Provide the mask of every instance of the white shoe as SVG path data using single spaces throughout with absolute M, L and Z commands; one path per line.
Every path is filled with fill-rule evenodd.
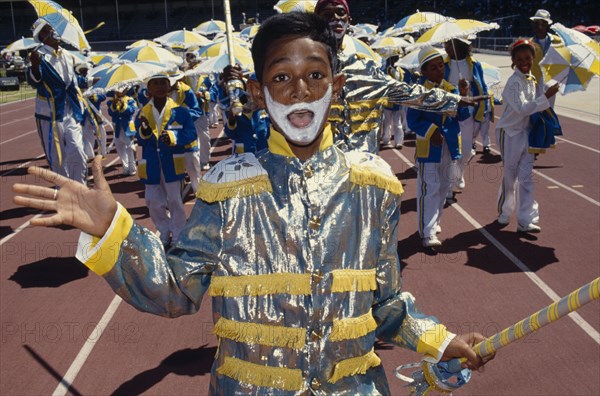
M 438 247 L 442 245 L 441 241 L 437 238 L 438 237 L 434 235 L 432 236 L 423 238 L 422 241 L 423 248 L 424 247 Z
M 460 190 L 463 190 L 465 187 L 465 182 L 464 177 L 460 177 L 462 178 L 456 183 L 456 187 Z
M 434 227 L 436 235 L 437 234 L 438 234 L 442 232 L 442 229 L 440 225 L 438 224 L 437 223 L 435 227 Z
M 497 222 L 501 225 L 508 225 L 510 222 L 510 217 L 503 214 L 502 214 L 497 218 Z
M 201 170 L 206 171 L 210 169 L 210 164 L 208 163 L 204 163 L 206 164 L 201 164 Z
M 532 223 L 529 224 L 523 227 L 520 223 L 517 227 L 517 231 L 519 232 L 532 233 L 537 233 L 541 232 L 541 227 Z

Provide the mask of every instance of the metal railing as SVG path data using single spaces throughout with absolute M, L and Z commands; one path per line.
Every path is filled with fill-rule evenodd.
M 477 37 L 473 43 L 473 47 L 479 50 L 484 50 L 503 53 L 508 53 L 508 49 L 510 45 L 516 38 L 512 37 Z

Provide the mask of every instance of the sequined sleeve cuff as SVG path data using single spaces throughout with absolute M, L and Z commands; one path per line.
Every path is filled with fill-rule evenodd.
M 417 352 L 425 355 L 424 360 L 433 363 L 439 362 L 447 346 L 456 335 L 448 331 L 444 325 L 440 324 L 435 324 L 426 330 L 419 338 L 417 346 Z
M 95 273 L 102 276 L 111 270 L 116 263 L 118 258 L 122 242 L 125 240 L 133 225 L 133 220 L 131 216 L 122 205 L 118 202 L 118 208 L 108 229 L 104 236 L 101 238 L 82 232 L 79 239 L 77 249 L 76 258 L 80 261 Z

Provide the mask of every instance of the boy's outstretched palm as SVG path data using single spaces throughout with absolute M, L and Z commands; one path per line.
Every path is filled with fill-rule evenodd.
M 43 179 L 59 188 L 58 191 L 52 188 L 29 184 L 17 183 L 13 185 L 13 192 L 20 194 L 25 194 L 32 197 L 16 195 L 13 200 L 17 205 L 57 212 L 51 216 L 33 219 L 30 223 L 35 226 L 56 226 L 64 224 L 73 226 L 91 235 L 101 237 L 106 233 L 117 209 L 117 204 L 111 192 L 102 170 L 102 156 L 98 155 L 94 159 L 92 167 L 95 187 L 91 189 L 82 184 L 69 179 L 47 169 L 36 167 L 28 167 L 28 172 Z

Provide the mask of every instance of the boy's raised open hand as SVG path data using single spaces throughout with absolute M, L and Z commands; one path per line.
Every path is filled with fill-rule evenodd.
M 64 224 L 73 226 L 89 234 L 100 237 L 106 233 L 117 210 L 117 204 L 111 192 L 102 170 L 102 156 L 98 155 L 94 159 L 92 168 L 95 187 L 91 189 L 82 184 L 69 179 L 47 169 L 36 167 L 29 167 L 28 172 L 43 179 L 59 188 L 58 190 L 48 187 L 31 184 L 17 183 L 13 185 L 13 191 L 18 194 L 24 194 L 32 197 L 17 195 L 13 198 L 15 204 L 32 208 L 56 212 L 51 216 L 33 219 L 30 223 L 35 226 L 56 226 Z

